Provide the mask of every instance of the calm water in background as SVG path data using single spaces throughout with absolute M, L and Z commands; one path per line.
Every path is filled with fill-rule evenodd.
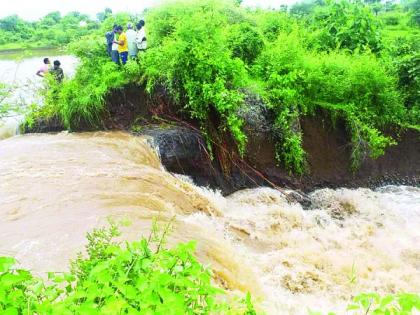
M 43 64 L 43 58 L 49 57 L 52 64 L 54 60 L 59 60 L 66 76 L 69 77 L 73 75 L 78 62 L 77 58 L 68 54 L 64 51 L 55 49 L 39 49 L 24 51 L 26 50 L 0 52 L 0 82 L 8 84 L 14 89 L 11 97 L 8 101 L 18 105 L 23 108 L 33 103 L 42 103 L 42 98 L 39 94 L 39 90 L 43 88 L 44 80 L 40 77 L 36 76 L 36 73 Z M 19 122 L 22 118 L 21 114 L 17 113 L 0 121 L 0 140 L 15 135 Z

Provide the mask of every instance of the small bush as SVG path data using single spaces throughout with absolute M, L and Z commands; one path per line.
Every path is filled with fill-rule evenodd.
M 114 225 L 108 229 L 98 229 L 88 235 L 87 258 L 80 254 L 78 259 L 72 263 L 72 272 L 63 274 L 49 273 L 48 283 L 35 277 L 28 271 L 14 268 L 16 261 L 9 257 L 0 257 L 0 313 L 5 314 L 162 314 L 256 314 L 249 297 L 243 301 L 230 300 L 231 304 L 223 301 L 228 300 L 223 291 L 211 285 L 211 272 L 200 264 L 193 255 L 195 243 L 180 244 L 172 249 L 164 249 L 164 236 L 155 233 L 147 239 L 128 243 L 123 246 L 113 240 L 120 233 Z
M 383 20 L 386 25 L 394 26 L 399 25 L 400 21 L 399 16 L 395 15 L 387 15 Z
M 420 297 L 418 294 L 408 293 L 402 293 L 393 295 L 381 296 L 376 293 L 363 293 L 354 297 L 353 301 L 347 308 L 347 313 L 351 315 L 356 315 L 360 314 L 369 315 L 406 315 L 417 314 L 420 309 Z M 316 312 L 310 312 L 310 315 L 322 315 L 322 313 Z M 330 311 L 329 315 L 334 315 L 336 314 Z
M 376 293 L 365 293 L 357 296 L 353 299 L 353 304 L 349 305 L 347 309 L 350 311 L 361 311 L 365 314 L 373 314 L 384 315 L 391 314 L 400 315 L 411 314 L 416 311 L 420 311 L 420 296 L 416 294 L 404 293 L 399 294 L 395 295 L 389 295 L 383 297 Z
M 256 12 L 252 12 L 250 19 L 255 20 L 259 29 L 260 29 L 266 40 L 270 42 L 275 41 L 281 33 L 290 33 L 297 25 L 297 21 L 286 13 L 285 12 L 277 11 L 257 10 Z
M 232 27 L 228 38 L 228 42 L 229 48 L 233 53 L 233 57 L 239 58 L 247 64 L 251 65 L 258 56 L 264 47 L 265 44 L 262 35 L 258 31 L 255 25 L 248 23 L 240 23 L 242 24 L 237 24 Z

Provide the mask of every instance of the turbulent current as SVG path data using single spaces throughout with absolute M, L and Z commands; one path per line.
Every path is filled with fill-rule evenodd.
M 174 229 L 170 238 L 171 243 L 193 239 L 198 241 L 197 255 L 203 263 L 212 267 L 217 284 L 233 291 L 250 291 L 267 314 L 307 314 L 309 309 L 342 311 L 353 295 L 363 292 L 395 293 L 401 291 L 420 292 L 420 188 L 389 186 L 377 190 L 359 189 L 318 190 L 310 194 L 315 208 L 306 211 L 298 204 L 290 204 L 279 191 L 267 188 L 245 190 L 226 197 L 212 190 L 196 187 L 187 178 L 171 174 L 164 170 L 155 151 L 151 149 L 146 138 L 134 137 L 124 133 L 100 133 L 70 134 L 62 133 L 57 135 L 35 135 L 17 136 L 0 142 L 0 255 L 16 256 L 22 266 L 42 275 L 47 271 L 65 271 L 70 259 L 84 247 L 86 232 L 105 224 L 108 217 L 132 222 L 130 226 L 123 229 L 125 238 L 134 239 L 149 233 L 153 217 L 163 221 L 174 220 Z

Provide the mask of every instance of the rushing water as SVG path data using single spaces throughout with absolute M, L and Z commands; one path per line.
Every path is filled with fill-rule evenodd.
M 39 50 L 26 51 L 0 52 L 0 82 L 5 83 L 13 88 L 13 92 L 8 101 L 23 108 L 33 103 L 43 103 L 37 91 L 43 87 L 44 80 L 35 75 L 43 63 L 44 57 L 49 57 L 51 62 L 55 60 L 59 60 L 66 76 L 72 76 L 76 67 L 78 61 L 74 56 L 70 56 L 59 50 L 53 49 L 37 49 Z M 14 135 L 17 131 L 18 125 L 22 117 L 19 113 L 16 113 L 0 121 L 0 140 Z
M 317 190 L 311 195 L 316 208 L 305 212 L 299 204 L 289 204 L 279 191 L 267 188 L 240 191 L 228 197 L 223 197 L 220 193 L 194 186 L 186 178 L 173 175 L 163 169 L 156 153 L 149 147 L 147 139 L 136 137 L 123 133 L 97 133 L 75 134 L 62 133 L 57 135 L 33 135 L 17 136 L 0 142 L 0 255 L 16 256 L 21 265 L 40 274 L 50 270 L 65 270 L 69 261 L 85 245 L 85 233 L 105 223 L 108 217 L 132 221 L 132 226 L 124 228 L 124 238 L 133 239 L 149 234 L 152 218 L 157 217 L 164 222 L 174 218 L 174 229 L 170 239 L 171 243 L 193 239 L 198 241 L 198 258 L 215 269 L 215 281 L 231 290 L 251 291 L 268 314 L 307 314 L 307 310 L 342 310 L 352 295 L 367 291 L 394 293 L 401 290 L 420 292 L 420 188 L 390 186 L 373 191 L 366 189 Z

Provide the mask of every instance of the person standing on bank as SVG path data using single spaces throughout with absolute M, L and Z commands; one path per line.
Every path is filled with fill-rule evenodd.
M 118 40 L 115 40 L 114 43 L 118 44 L 118 52 L 121 58 L 121 61 L 123 65 L 125 65 L 127 61 L 128 57 L 128 43 L 126 34 L 123 30 L 122 26 L 118 26 L 116 30 L 117 34 L 119 35 Z
M 131 59 L 135 59 L 137 56 L 138 50 L 136 42 L 136 38 L 137 34 L 133 27 L 132 23 L 128 23 L 127 26 L 127 31 L 126 33 L 128 45 L 128 54 L 130 58 Z
M 112 59 L 113 42 L 115 39 L 115 30 L 117 26 L 116 24 L 115 24 L 112 29 L 112 31 L 107 32 L 105 35 L 107 46 L 107 53 Z
M 114 63 L 119 64 L 120 64 L 119 46 L 117 42 L 118 38 L 118 35 L 117 30 L 118 26 L 115 26 L 113 34 L 114 37 L 113 37 L 111 49 L 111 59 Z
M 140 20 L 140 21 L 137 25 L 137 34 L 136 39 L 137 47 L 139 51 L 143 51 L 147 49 L 147 42 L 145 28 L 145 22 L 144 20 Z

